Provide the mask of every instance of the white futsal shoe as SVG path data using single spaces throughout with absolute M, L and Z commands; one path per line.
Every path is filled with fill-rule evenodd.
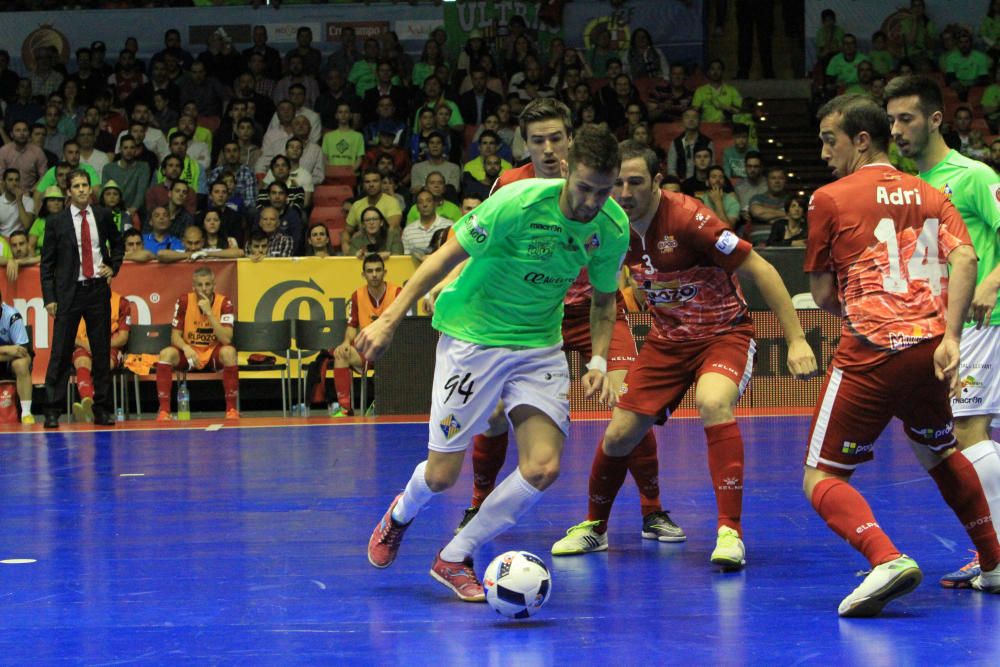
M 870 571 L 859 586 L 841 602 L 838 612 L 841 617 L 872 617 L 878 615 L 888 602 L 911 592 L 921 583 L 923 575 L 915 561 L 907 556 L 902 555 L 896 559 L 877 566 Z

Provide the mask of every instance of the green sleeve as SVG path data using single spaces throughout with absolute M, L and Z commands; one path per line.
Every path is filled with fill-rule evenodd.
M 1000 230 L 1000 201 L 997 200 L 997 196 L 1000 192 L 1000 177 L 988 167 L 984 165 L 982 169 L 977 169 L 974 176 L 976 209 L 978 214 L 986 225 L 995 231 Z
M 468 214 L 457 221 L 454 227 L 456 237 L 462 246 L 471 257 L 482 256 L 497 246 L 513 229 L 518 227 L 522 219 L 520 197 L 523 187 L 509 186 L 499 190 Z
M 610 204 L 605 205 L 604 212 L 613 220 L 607 225 L 610 232 L 603 240 L 602 245 L 598 248 L 588 266 L 589 280 L 595 290 L 607 293 L 616 291 L 618 287 L 618 277 L 625 254 L 628 249 L 629 238 L 627 232 L 629 223 L 627 216 L 615 202 L 609 200 Z M 618 233 L 614 233 L 617 227 Z

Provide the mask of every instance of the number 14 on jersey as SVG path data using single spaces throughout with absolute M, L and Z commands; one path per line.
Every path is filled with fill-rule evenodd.
M 939 258 L 938 234 L 939 230 L 939 218 L 929 218 L 925 220 L 918 236 L 912 253 L 906 263 L 906 277 L 902 272 L 899 243 L 894 222 L 892 218 L 882 218 L 875 229 L 875 237 L 880 242 L 886 244 L 888 257 L 888 275 L 883 276 L 883 288 L 888 293 L 908 293 L 909 281 L 926 280 L 931 293 L 936 296 L 940 295 L 945 274 L 945 270 Z

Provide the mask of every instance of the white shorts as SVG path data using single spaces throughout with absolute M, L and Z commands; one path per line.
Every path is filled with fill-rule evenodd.
M 429 430 L 429 449 L 440 452 L 458 452 L 467 448 L 473 436 L 486 430 L 488 421 L 498 401 L 502 399 L 507 412 L 520 405 L 530 405 L 542 411 L 567 435 L 569 426 L 569 404 L 568 399 L 569 379 L 568 366 L 561 344 L 550 347 L 520 350 L 481 346 L 442 335 L 437 346 Z
M 952 411 L 955 416 L 1000 415 L 1000 326 L 990 326 L 982 329 L 968 328 L 963 330 L 960 345 L 961 362 L 958 370 L 961 383 L 961 396 L 957 399 L 952 399 Z

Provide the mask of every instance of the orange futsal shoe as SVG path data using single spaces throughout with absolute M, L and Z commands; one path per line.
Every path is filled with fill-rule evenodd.
M 403 494 L 399 494 L 393 501 L 380 521 L 374 529 L 369 541 L 367 552 L 369 562 L 376 568 L 385 568 L 392 564 L 396 557 L 404 534 L 410 524 L 399 524 L 392 516 L 392 510 Z
M 240 414 L 237 409 L 232 408 L 226 410 L 225 417 L 226 420 L 236 420 L 240 419 Z
M 156 421 L 161 422 L 167 422 L 171 421 L 171 415 L 169 411 L 161 410 L 157 413 Z

